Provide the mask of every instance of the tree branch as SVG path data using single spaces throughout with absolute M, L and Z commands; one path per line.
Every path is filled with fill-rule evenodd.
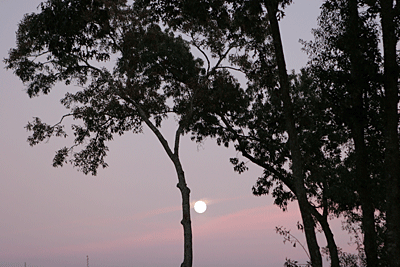
M 207 61 L 207 74 L 209 73 L 211 64 L 209 59 L 207 55 L 196 42 L 195 38 L 193 34 L 191 34 L 192 40 L 193 40 L 192 43 L 203 55 Z
M 129 102 L 130 103 L 136 108 L 139 115 L 150 129 L 151 129 L 158 139 L 166 152 L 171 159 L 174 159 L 174 154 L 171 149 L 167 141 L 162 134 L 158 129 L 150 120 L 148 116 L 145 111 L 141 108 L 139 104 L 129 98 L 120 95 L 124 100 Z
M 222 55 L 219 55 L 219 59 L 216 65 L 212 68 L 211 72 L 214 72 L 216 69 L 221 68 L 219 66 L 221 63 L 226 57 L 230 51 L 234 46 L 232 45 L 230 45 L 226 52 Z
M 263 161 L 254 157 L 247 152 L 244 146 L 242 139 L 243 137 L 238 134 L 229 123 L 224 116 L 219 115 L 227 128 L 235 137 L 239 144 L 239 150 L 242 154 L 245 157 L 257 165 L 267 170 L 273 174 L 278 177 L 278 179 L 285 183 L 286 186 L 296 195 L 294 186 L 290 180 L 290 178 L 284 175 L 277 170 L 275 168 Z
M 183 133 L 184 128 L 188 125 L 189 122 L 192 117 L 193 113 L 193 101 L 195 97 L 197 94 L 197 90 L 194 90 L 194 92 L 190 100 L 190 104 L 189 111 L 181 120 L 179 124 L 179 126 L 176 132 L 175 139 L 174 149 L 174 153 L 178 158 L 179 156 L 179 147 L 180 137 Z
M 217 69 L 229 69 L 233 70 L 246 74 L 244 71 L 238 68 L 236 68 L 229 66 L 222 66 L 214 68 Z

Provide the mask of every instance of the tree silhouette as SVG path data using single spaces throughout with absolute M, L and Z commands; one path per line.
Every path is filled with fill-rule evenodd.
M 25 15 L 19 26 L 17 34 L 17 47 L 10 50 L 6 63 L 25 84 L 30 97 L 48 94 L 56 83 L 77 84 L 81 90 L 67 92 L 61 102 L 69 111 L 59 122 L 52 125 L 47 124 L 36 118 L 25 127 L 33 133 L 28 139 L 29 144 L 33 146 L 53 136 L 67 137 L 63 124 L 68 117 L 81 122 L 72 125 L 74 136 L 73 144 L 69 147 L 61 148 L 56 154 L 53 161 L 55 167 L 70 163 L 86 174 L 96 174 L 99 167 L 108 167 L 105 159 L 108 150 L 107 143 L 117 135 L 122 135 L 128 132 L 140 133 L 145 124 L 154 133 L 174 165 L 178 179 L 178 187 L 182 196 L 182 222 L 184 233 L 184 258 L 182 267 L 192 266 L 192 234 L 190 214 L 190 191 L 187 185 L 179 156 L 180 139 L 193 116 L 194 102 L 199 96 L 198 92 L 206 78 L 202 73 L 202 61 L 193 57 L 187 42 L 167 30 L 163 30 L 146 13 L 127 5 L 125 1 L 87 0 L 50 0 L 40 5 L 40 12 Z M 172 147 L 159 130 L 162 122 L 171 114 L 175 114 L 178 123 Z M 106 68 L 112 60 L 117 63 L 111 69 Z
M 398 230 L 395 226 L 394 218 L 398 218 L 399 176 L 398 167 L 391 167 L 399 160 L 398 135 L 398 115 L 395 109 L 399 102 L 398 91 L 398 66 L 394 44 L 398 42 L 398 37 L 395 32 L 398 5 L 384 1 L 325 1 L 320 19 L 320 28 L 314 31 L 316 41 L 305 46 L 311 55 L 311 65 L 326 98 L 330 99 L 336 122 L 345 125 L 349 130 L 354 144 L 347 164 L 354 174 L 354 185 L 349 184 L 350 179 L 343 180 L 343 186 L 354 189 L 355 197 L 354 205 L 343 207 L 353 223 L 360 221 L 364 236 L 363 241 L 368 266 L 399 266 L 398 256 Z M 361 214 L 354 214 L 354 209 L 361 208 Z M 383 44 L 383 52 L 378 45 L 380 40 Z M 346 204 L 342 200 L 337 199 L 339 204 Z
M 272 194 L 276 204 L 285 210 L 289 201 L 298 202 L 312 266 L 322 266 L 322 257 L 316 237 L 316 226 L 320 226 L 326 238 L 332 267 L 339 267 L 344 256 L 337 247 L 329 222 L 330 215 L 345 216 L 351 226 L 361 222 L 367 266 L 399 266 L 399 228 L 395 225 L 400 219 L 398 105 L 398 67 L 396 45 L 399 39 L 398 31 L 399 5 L 393 1 L 365 0 L 326 0 L 323 5 L 318 28 L 314 30 L 315 41 L 304 44 L 311 63 L 298 74 L 288 74 L 279 25 L 291 0 L 237 1 L 228 0 L 196 1 L 136 0 L 129 6 L 125 0 L 49 0 L 41 4 L 39 14 L 27 14 L 21 22 L 17 34 L 17 48 L 11 50 L 5 62 L 26 85 L 29 97 L 49 93 L 56 83 L 77 84 L 82 90 L 67 93 L 61 102 L 69 111 L 57 124 L 49 125 L 36 118 L 25 127 L 34 132 L 27 140 L 33 146 L 53 136 L 67 137 L 62 123 L 69 117 L 82 122 L 71 126 L 75 137 L 72 146 L 59 149 L 53 161 L 55 167 L 69 162 L 87 174 L 96 174 L 99 167 L 106 167 L 107 143 L 116 135 L 141 132 L 146 124 L 156 136 L 174 165 L 182 198 L 184 238 L 185 245 L 183 266 L 192 266 L 192 250 L 189 193 L 179 155 L 180 136 L 191 131 L 193 140 L 201 142 L 207 137 L 214 137 L 219 145 L 233 145 L 247 160 L 265 169 L 253 188 L 254 195 Z M 172 114 L 179 120 L 172 147 L 160 132 L 161 123 Z M 238 157 L 230 159 L 236 171 L 240 173 L 248 168 Z M 238 81 L 238 72 L 246 77 L 246 87 Z M 196 49 L 204 60 L 193 57 L 192 49 Z M 377 46 L 381 37 L 383 44 L 383 55 Z M 117 62 L 110 70 L 110 60 Z M 348 265 L 355 261 L 349 256 Z

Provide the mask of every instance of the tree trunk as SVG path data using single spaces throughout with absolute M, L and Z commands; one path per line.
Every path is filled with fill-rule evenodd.
M 357 0 L 349 0 L 349 7 L 348 36 L 351 36 L 352 40 L 349 40 L 351 72 L 352 82 L 350 86 L 352 101 L 352 116 L 350 120 L 350 127 L 355 146 L 356 170 L 356 182 L 362 210 L 362 228 L 364 235 L 364 248 L 367 260 L 367 267 L 373 267 L 378 266 L 376 236 L 374 214 L 375 210 L 371 193 L 373 190 L 370 177 L 368 170 L 368 153 L 365 141 L 365 129 L 367 121 L 367 116 L 363 98 L 364 92 L 368 87 L 368 82 L 363 71 L 363 63 L 364 59 L 359 48 L 360 41 L 359 36 L 360 35 L 359 28 L 360 23 L 359 18 L 358 5 Z
M 399 67 L 396 58 L 396 45 L 398 40 L 396 36 L 395 26 L 393 1 L 385 0 L 381 0 L 381 21 L 383 40 L 384 62 L 384 81 L 385 99 L 384 108 L 386 120 L 385 135 L 385 158 L 387 207 L 386 219 L 387 225 L 386 241 L 389 263 L 389 267 L 400 267 L 400 225 L 399 227 L 400 218 L 400 164 L 398 126 L 399 119 L 398 110 L 399 95 L 398 90 Z M 397 5 L 400 3 L 396 1 Z
M 362 122 L 366 120 L 363 116 L 364 110 L 362 106 L 362 93 L 352 92 L 357 95 L 355 101 L 352 111 L 354 115 L 351 130 L 355 146 L 356 170 L 356 181 L 362 212 L 362 228 L 364 236 L 364 248 L 367 260 L 367 266 L 369 267 L 378 266 L 377 247 L 377 240 L 375 226 L 375 220 L 374 215 L 375 209 L 371 193 L 373 189 L 371 185 L 371 181 L 368 170 L 368 153 L 364 138 L 364 126 Z
M 184 260 L 180 267 L 192 267 L 193 260 L 192 239 L 192 232 L 190 214 L 190 190 L 187 186 L 185 180 L 184 172 L 180 163 L 180 161 L 177 157 L 173 160 L 178 176 L 178 182 L 177 186 L 181 192 L 182 198 L 182 214 L 183 216 L 181 222 L 184 232 Z
M 352 90 L 351 94 L 353 99 L 353 106 L 352 111 L 353 115 L 351 128 L 353 139 L 355 144 L 356 162 L 356 171 L 357 189 L 359 194 L 362 211 L 362 229 L 364 233 L 364 248 L 367 260 L 367 266 L 371 267 L 378 266 L 376 235 L 374 215 L 375 210 L 371 193 L 373 189 L 371 185 L 371 180 L 368 171 L 368 153 L 364 136 L 367 118 L 366 111 L 363 102 L 363 91 L 368 88 L 363 73 L 362 66 L 363 58 L 359 49 L 359 17 L 357 0 L 349 0 L 349 29 L 352 37 L 355 41 L 350 43 L 350 56 L 352 76 Z
M 320 214 L 315 208 L 315 207 L 309 204 L 308 207 L 313 215 L 318 221 L 321 226 L 327 241 L 327 245 L 328 247 L 331 260 L 331 267 L 340 267 L 340 263 L 339 258 L 337 246 L 332 232 L 330 226 L 328 222 L 328 218 L 327 205 L 324 204 L 324 210 L 323 215 Z
M 370 267 L 378 266 L 377 247 L 377 240 L 375 226 L 375 220 L 374 215 L 375 209 L 371 193 L 373 189 L 371 185 L 371 181 L 368 170 L 368 153 L 364 137 L 364 131 L 365 127 L 363 122 L 365 121 L 364 115 L 365 111 L 362 105 L 363 100 L 361 88 L 354 88 L 355 99 L 354 100 L 354 106 L 352 110 L 353 114 L 351 132 L 355 144 L 356 172 L 356 181 L 362 212 L 362 228 L 364 236 L 364 248 L 367 260 L 367 266 Z M 363 77 L 362 75 L 357 77 Z
M 182 217 L 181 223 L 183 227 L 184 233 L 184 260 L 180 267 L 192 267 L 193 261 L 192 234 L 190 211 L 190 190 L 187 186 L 184 173 L 179 157 L 179 153 L 180 137 L 183 131 L 183 126 L 181 123 L 175 134 L 175 138 L 174 151 L 170 148 L 167 141 L 158 129 L 149 119 L 147 115 L 140 106 L 136 102 L 132 102 L 138 110 L 139 114 L 149 128 L 151 129 L 158 139 L 169 157 L 173 163 L 178 177 L 178 182 L 177 186 L 181 192 L 182 200 Z
M 334 236 L 331 230 L 326 217 L 324 217 L 324 220 L 318 222 L 320 223 L 327 241 L 327 243 L 330 255 L 331 263 L 331 267 L 340 267 L 340 263 L 338 254 L 338 250 L 334 239 Z
M 302 158 L 300 148 L 298 141 L 298 137 L 293 114 L 293 107 L 289 92 L 290 92 L 290 87 L 283 50 L 278 20 L 277 19 L 277 2 L 269 0 L 264 2 L 268 12 L 276 59 L 278 67 L 280 83 L 280 92 L 283 104 L 286 126 L 289 138 L 289 146 L 292 158 L 292 168 L 296 193 L 304 227 L 307 243 L 312 264 L 313 267 L 322 267 L 322 259 L 316 237 L 314 222 L 311 213 L 307 210 L 308 202 L 304 185 L 304 179 L 302 167 Z

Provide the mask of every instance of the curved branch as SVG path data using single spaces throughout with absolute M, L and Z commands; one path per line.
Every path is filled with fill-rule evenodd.
M 72 113 L 68 113 L 68 114 L 63 115 L 58 123 L 55 124 L 51 127 L 53 128 L 61 124 L 66 117 L 74 116 L 76 114 Z
M 244 74 L 247 74 L 241 69 L 229 66 L 221 66 L 219 67 L 214 68 L 217 69 L 229 69 L 240 72 Z
M 283 174 L 270 165 L 263 161 L 254 157 L 247 152 L 244 146 L 243 140 L 243 136 L 241 136 L 232 127 L 224 116 L 219 115 L 230 133 L 234 134 L 235 138 L 239 143 L 239 149 L 243 156 L 250 160 L 250 161 L 263 168 L 274 174 L 276 176 L 283 182 L 284 182 L 287 187 L 296 195 L 296 193 L 295 188 L 291 181 L 290 177 L 288 177 Z
M 290 243 L 295 242 L 293 243 L 298 243 L 302 248 L 306 254 L 309 259 L 310 259 L 310 256 L 308 252 L 304 246 L 295 236 L 290 233 L 290 231 L 285 229 L 286 228 L 280 227 L 276 227 L 276 232 L 285 237 L 285 238 L 284 241 L 289 241 Z M 296 240 L 294 241 L 290 240 L 290 238 L 292 238 Z M 289 236 L 289 238 L 288 238 L 285 236 Z
M 167 141 L 162 134 L 158 129 L 150 120 L 148 116 L 145 111 L 141 108 L 139 104 L 127 97 L 120 95 L 121 98 L 130 103 L 135 107 L 140 116 L 146 124 L 153 132 L 156 136 L 162 145 L 164 149 L 168 155 L 171 159 L 174 159 L 174 154 L 171 149 Z
M 32 62 L 36 60 L 38 58 L 46 54 L 51 53 L 50 51 L 44 51 L 46 52 L 36 54 L 32 54 L 29 56 L 33 57 Z
M 178 158 L 179 156 L 179 147 L 180 137 L 183 133 L 184 129 L 189 123 L 189 122 L 193 115 L 193 101 L 197 94 L 197 90 L 194 90 L 194 92 L 190 100 L 190 104 L 189 111 L 181 120 L 179 124 L 179 126 L 176 132 L 175 139 L 174 149 L 174 153 Z
M 212 68 L 211 72 L 213 72 L 217 69 L 221 67 L 219 66 L 226 57 L 231 50 L 232 49 L 234 48 L 234 45 L 230 45 L 226 52 L 222 55 L 219 55 L 219 59 L 215 66 Z
M 207 55 L 196 42 L 194 35 L 192 34 L 191 36 L 193 41 L 191 42 L 192 44 L 193 45 L 201 52 L 207 61 L 207 74 L 209 73 L 211 64 L 209 59 Z

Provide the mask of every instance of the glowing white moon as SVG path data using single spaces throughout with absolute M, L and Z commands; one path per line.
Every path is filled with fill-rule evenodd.
M 206 203 L 203 201 L 197 201 L 194 205 L 194 210 L 198 213 L 204 213 L 206 211 L 207 207 Z

